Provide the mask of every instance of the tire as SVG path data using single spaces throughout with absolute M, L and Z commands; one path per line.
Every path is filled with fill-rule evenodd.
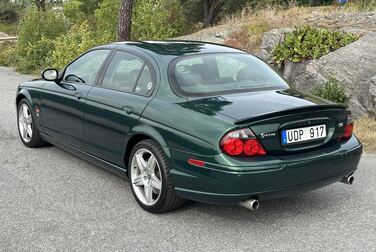
M 24 98 L 19 103 L 17 109 L 17 126 L 20 138 L 24 145 L 30 148 L 35 148 L 40 147 L 46 145 L 46 143 L 41 137 L 37 126 L 36 123 L 34 111 L 31 109 L 32 107 L 28 100 Z M 26 125 L 28 129 L 26 131 L 26 136 L 24 135 L 25 133 L 25 127 Z M 28 117 L 24 117 L 27 113 Z M 27 111 L 23 110 L 27 108 Z M 31 132 L 31 137 L 30 135 Z
M 130 184 L 133 196 L 141 207 L 145 210 L 152 213 L 161 213 L 171 211 L 179 208 L 184 204 L 185 200 L 177 196 L 175 192 L 173 182 L 170 173 L 170 166 L 167 157 L 159 144 L 152 140 L 148 139 L 140 142 L 135 145 L 131 152 L 128 167 L 128 175 L 130 179 Z M 144 160 L 143 164 L 145 172 L 141 172 L 140 165 L 140 157 Z M 153 155 L 155 159 L 155 164 L 153 167 Z M 151 191 L 151 198 L 146 195 L 150 195 L 150 189 Z M 159 178 L 159 183 L 157 182 Z

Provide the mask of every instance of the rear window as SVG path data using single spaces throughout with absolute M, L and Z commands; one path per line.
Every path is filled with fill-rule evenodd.
M 266 64 L 257 58 L 248 54 L 238 53 L 213 53 L 209 54 L 200 54 L 178 58 L 171 63 L 169 69 L 170 77 L 174 90 L 183 95 L 194 96 L 198 96 L 220 94 L 236 92 L 265 90 L 283 88 L 287 87 L 286 82 Z

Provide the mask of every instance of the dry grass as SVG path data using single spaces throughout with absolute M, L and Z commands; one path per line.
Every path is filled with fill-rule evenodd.
M 376 153 L 376 120 L 368 117 L 364 117 L 359 119 L 355 120 L 354 124 L 355 126 L 355 133 L 356 135 L 362 143 L 364 147 L 365 152 L 368 153 Z
M 287 10 L 279 11 L 270 9 L 266 10 L 262 10 L 252 13 L 244 14 L 239 18 L 234 18 L 226 21 L 232 23 L 238 22 L 241 18 L 241 23 L 244 24 L 240 30 L 231 34 L 229 38 L 225 42 L 225 44 L 239 48 L 254 53 L 258 51 L 260 47 L 262 41 L 262 37 L 263 33 L 275 28 L 292 27 L 302 23 L 309 13 L 308 8 L 299 8 L 295 7 Z

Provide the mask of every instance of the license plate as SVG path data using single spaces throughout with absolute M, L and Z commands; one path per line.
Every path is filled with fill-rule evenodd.
M 325 123 L 324 125 L 319 125 L 301 128 L 285 130 L 282 130 L 281 135 L 282 144 L 285 145 L 295 143 L 310 141 L 324 138 L 327 136 L 326 127 Z

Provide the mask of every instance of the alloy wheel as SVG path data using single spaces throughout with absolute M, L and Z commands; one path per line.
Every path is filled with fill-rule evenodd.
M 133 189 L 138 199 L 145 205 L 150 206 L 154 205 L 158 200 L 161 194 L 162 186 L 162 179 L 160 167 L 158 162 L 156 158 L 151 151 L 143 148 L 136 151 L 132 158 L 131 165 L 131 181 Z
M 23 141 L 27 143 L 31 141 L 33 132 L 33 121 L 30 109 L 29 108 L 26 104 L 22 104 L 19 109 L 18 116 L 18 125 L 20 134 Z

